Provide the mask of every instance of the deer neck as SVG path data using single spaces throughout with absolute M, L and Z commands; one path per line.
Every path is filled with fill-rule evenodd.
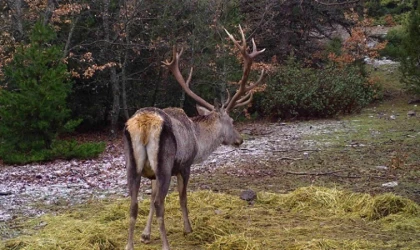
M 197 153 L 194 159 L 194 163 L 198 163 L 203 161 L 214 151 L 220 146 L 223 140 L 222 126 L 219 121 L 213 113 L 207 116 L 197 117 L 194 121 L 196 127 L 197 149 Z

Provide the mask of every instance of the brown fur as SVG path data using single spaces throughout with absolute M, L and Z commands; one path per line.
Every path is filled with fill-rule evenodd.
M 219 117 L 219 114 L 215 112 L 213 112 L 208 115 L 202 115 L 191 118 L 194 122 L 198 123 L 199 122 L 203 124 L 210 125 L 214 124 L 215 120 L 216 122 Z
M 138 211 L 138 198 L 141 176 L 152 179 L 152 189 L 150 209 L 146 224 L 141 237 L 141 242 L 150 242 L 151 227 L 153 215 L 156 215 L 162 242 L 162 249 L 170 250 L 164 223 L 164 203 L 172 176 L 177 176 L 178 189 L 180 196 L 180 205 L 183 216 L 184 226 L 184 233 L 190 233 L 192 229 L 188 216 L 187 201 L 187 187 L 190 175 L 190 168 L 192 164 L 202 162 L 221 144 L 230 145 L 240 145 L 243 141 L 240 135 L 233 125 L 232 120 L 224 110 L 209 111 L 205 114 L 195 118 L 189 118 L 182 109 L 174 108 L 157 109 L 149 107 L 140 109 L 127 121 L 124 133 L 124 143 L 127 168 L 127 182 L 131 198 L 130 213 L 130 222 L 126 250 L 134 250 L 134 232 Z

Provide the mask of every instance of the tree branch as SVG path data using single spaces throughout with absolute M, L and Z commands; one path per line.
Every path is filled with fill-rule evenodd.
M 63 57 L 67 57 L 65 56 L 67 55 L 69 51 L 69 47 L 70 45 L 71 39 L 73 35 L 75 28 L 80 16 L 78 16 L 73 20 L 72 25 L 72 26 L 69 32 L 68 37 L 66 42 L 65 47 L 63 51 Z

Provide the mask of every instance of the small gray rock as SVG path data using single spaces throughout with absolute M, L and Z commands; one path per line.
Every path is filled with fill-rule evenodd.
M 243 200 L 250 202 L 256 199 L 257 195 L 256 194 L 253 190 L 245 190 L 241 192 L 240 197 Z
M 384 183 L 383 182 L 382 187 L 386 187 L 390 188 L 398 186 L 398 182 L 397 181 L 393 181 L 391 182 Z
M 0 191 L 0 196 L 5 196 L 12 195 L 12 192 L 8 191 Z
M 152 193 L 152 189 L 148 189 L 143 192 L 147 195 L 151 195 Z
M 376 166 L 375 168 L 379 170 L 386 170 L 389 168 L 386 166 Z
M 412 110 L 411 110 L 407 112 L 407 116 L 409 117 L 413 117 L 416 116 L 416 112 Z
M 241 131 L 242 134 L 251 135 L 252 133 L 252 131 L 248 129 L 245 129 Z

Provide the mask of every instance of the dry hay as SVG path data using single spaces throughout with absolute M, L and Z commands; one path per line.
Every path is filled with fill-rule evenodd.
M 175 192 L 167 197 L 166 204 L 166 224 L 170 243 L 173 249 L 248 250 L 255 249 L 414 249 L 420 245 L 420 207 L 409 199 L 391 194 L 384 194 L 373 197 L 367 194 L 354 193 L 340 190 L 316 187 L 306 187 L 287 194 L 259 193 L 255 204 L 251 205 L 235 196 L 205 191 L 189 192 L 189 205 L 191 220 L 194 232 L 186 236 L 183 235 L 181 214 L 179 210 L 178 196 Z M 26 234 L 14 239 L 9 240 L 0 245 L 0 249 L 40 249 L 90 249 L 123 249 L 126 241 L 128 222 L 128 199 L 105 202 L 93 202 L 56 216 L 48 215 L 29 221 L 25 227 Z M 161 249 L 161 244 L 156 224 L 154 221 L 151 244 L 146 245 L 140 243 L 139 238 L 145 222 L 150 201 L 146 199 L 140 205 L 135 244 L 137 249 Z

